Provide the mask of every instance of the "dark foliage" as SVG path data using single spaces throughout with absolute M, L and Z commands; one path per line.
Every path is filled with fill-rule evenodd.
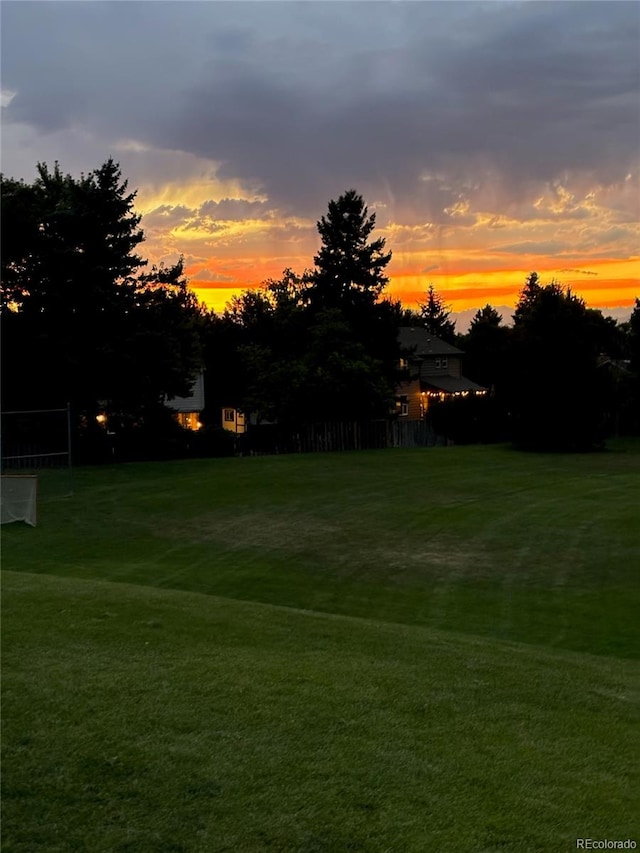
M 322 216 L 317 225 L 322 242 L 321 248 L 314 259 L 315 268 L 311 274 L 311 286 L 307 294 L 309 304 L 317 310 L 341 309 L 351 321 L 360 309 L 373 306 L 388 283 L 385 270 L 391 258 L 391 252 L 384 253 L 385 239 L 369 240 L 375 226 L 375 213 L 370 215 L 362 197 L 352 188 L 337 199 L 329 202 L 327 216 Z
M 451 344 L 455 344 L 455 322 L 449 319 L 450 315 L 449 307 L 445 305 L 444 301 L 441 296 L 437 293 L 432 285 L 430 285 L 425 295 L 427 300 L 419 306 L 422 324 L 433 335 Z
M 617 425 L 621 433 L 640 434 L 640 299 L 636 298 L 629 322 L 624 328 L 624 347 L 621 358 L 608 366 L 617 395 L 618 404 L 617 409 Z
M 213 360 L 224 346 L 234 381 L 212 391 L 223 405 L 235 405 L 251 413 L 256 421 L 295 425 L 318 421 L 363 419 L 387 416 L 392 401 L 398 355 L 397 331 L 401 306 L 379 298 L 387 282 L 384 271 L 391 255 L 383 252 L 384 239 L 370 240 L 376 215 L 369 216 L 362 197 L 350 189 L 336 201 L 330 201 L 328 214 L 317 223 L 322 242 L 315 268 L 299 276 L 287 269 L 280 280 L 268 280 L 260 291 L 248 291 L 233 299 L 222 319 L 213 322 L 206 355 L 213 374 Z
M 148 420 L 164 398 L 187 394 L 201 362 L 201 333 L 207 317 L 184 280 L 182 262 L 140 273 L 146 262 L 135 251 L 144 238 L 133 208 L 135 193 L 129 193 L 117 164 L 109 159 L 102 167 L 77 179 L 63 173 L 57 163 L 52 171 L 41 163 L 33 185 L 2 178 L 3 400 L 4 408 L 41 408 L 71 403 L 77 425 L 84 425 L 82 443 L 98 447 L 104 438 L 94 423 L 99 410 L 138 422 L 146 410 Z
M 506 362 L 508 362 L 509 330 L 502 322 L 502 318 L 491 305 L 487 304 L 484 308 L 480 309 L 472 319 L 468 333 L 460 338 L 459 345 L 465 353 L 464 364 L 464 372 L 470 379 L 496 392 L 500 392 L 504 384 Z
M 556 282 L 543 286 L 539 284 L 536 274 L 531 274 L 523 290 L 515 313 L 510 352 L 509 400 L 511 411 L 512 436 L 516 445 L 525 449 L 584 451 L 601 447 L 606 433 L 606 420 L 603 402 L 605 391 L 602 375 L 598 370 L 602 333 L 583 301 Z
M 436 400 L 430 404 L 428 414 L 429 422 L 436 434 L 445 437 L 456 444 L 492 443 L 507 440 L 508 436 L 507 418 L 503 402 L 493 397 L 477 395 L 470 395 L 466 397 L 455 397 L 442 401 Z

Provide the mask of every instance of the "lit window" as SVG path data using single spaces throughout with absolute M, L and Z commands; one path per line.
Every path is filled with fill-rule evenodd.
M 235 411 L 232 409 L 225 409 L 224 414 L 224 418 L 225 422 L 235 422 Z
M 408 400 L 407 396 L 403 394 L 396 402 L 396 406 L 397 412 L 399 416 L 408 416 L 409 411 Z
M 408 368 L 408 359 L 404 358 L 400 358 L 399 361 L 399 367 L 402 371 L 403 370 Z
M 196 431 L 203 425 L 198 421 L 198 412 L 181 412 L 176 414 L 178 422 L 183 428 Z

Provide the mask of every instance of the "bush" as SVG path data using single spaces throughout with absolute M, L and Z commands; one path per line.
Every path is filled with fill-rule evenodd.
M 216 457 L 231 456 L 235 453 L 237 442 L 237 438 L 235 434 L 216 425 L 206 425 L 198 431 L 190 433 L 188 442 L 189 446 L 189 455 L 197 457 Z
M 508 417 L 502 404 L 492 397 L 471 395 L 467 397 L 453 397 L 443 401 L 437 401 L 430 404 L 428 417 L 436 435 L 441 435 L 457 444 L 492 443 L 506 440 L 508 436 Z

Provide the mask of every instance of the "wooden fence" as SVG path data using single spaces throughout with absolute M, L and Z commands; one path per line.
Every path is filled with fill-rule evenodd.
M 394 421 L 390 424 L 391 432 L 391 446 L 404 448 L 413 447 L 430 447 L 445 444 L 445 439 L 441 436 L 437 436 L 433 428 L 429 422 L 424 419 L 405 419 Z
M 293 428 L 286 428 L 275 424 L 252 426 L 245 435 L 239 437 L 238 452 L 255 455 L 287 453 L 324 452 L 407 447 L 429 447 L 446 443 L 442 437 L 436 436 L 431 426 L 425 420 L 411 420 L 397 421 L 376 420 L 363 422 L 333 422 L 308 424 Z

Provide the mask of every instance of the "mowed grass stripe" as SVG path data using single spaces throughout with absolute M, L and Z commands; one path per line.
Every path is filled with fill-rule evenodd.
M 132 582 L 433 627 L 616 656 L 638 657 L 640 648 L 637 614 L 640 610 L 640 442 L 616 443 L 608 453 L 575 456 L 522 454 L 500 446 L 187 461 L 81 469 L 76 475 L 77 493 L 72 499 L 43 505 L 38 529 L 11 528 L 4 531 L 4 566 L 10 569 Z
M 555 851 L 575 848 L 575 837 L 637 838 L 639 720 L 637 666 L 634 662 L 440 632 L 425 628 L 304 612 L 198 594 L 5 571 L 3 586 L 4 678 L 3 849 L 12 853 L 90 851 L 210 853 L 214 851 L 442 851 Z

